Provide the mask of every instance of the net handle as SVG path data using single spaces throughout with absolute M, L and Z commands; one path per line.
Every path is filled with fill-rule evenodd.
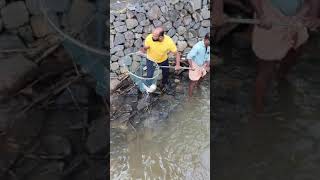
M 109 54 L 105 51 L 101 49 L 93 48 L 87 45 L 82 43 L 70 36 L 61 31 L 54 23 L 49 17 L 47 13 L 48 8 L 43 5 L 46 3 L 42 2 L 45 0 L 40 0 L 40 9 L 41 11 L 44 15 L 48 21 L 49 23 L 63 38 L 68 40 L 82 48 L 92 52 L 98 54 L 105 56 L 109 56 Z
M 127 67 L 127 69 L 128 73 L 133 76 L 140 79 L 145 80 L 152 80 L 156 78 L 160 75 L 160 71 L 158 71 L 158 73 L 151 78 L 149 78 L 138 76 L 130 71 L 128 69 Z M 137 55 L 135 54 L 137 54 L 142 56 L 155 63 L 157 67 L 155 68 L 160 69 L 158 64 L 153 60 L 148 58 L 146 54 L 145 56 L 145 54 L 140 52 L 141 51 L 137 51 L 137 52 L 130 53 L 125 56 Z

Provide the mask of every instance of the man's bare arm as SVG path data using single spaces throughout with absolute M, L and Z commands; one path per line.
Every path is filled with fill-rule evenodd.
M 251 4 L 253 7 L 258 17 L 258 18 L 262 18 L 264 15 L 264 13 L 262 7 L 262 0 L 250 0 Z
M 151 48 L 149 47 L 151 46 L 146 46 L 144 45 L 140 50 L 141 52 L 146 53 L 147 49 Z

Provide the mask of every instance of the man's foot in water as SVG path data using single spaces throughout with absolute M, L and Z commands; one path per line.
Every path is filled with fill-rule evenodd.
M 162 92 L 168 95 L 174 95 L 174 90 L 172 86 L 173 85 L 166 84 L 161 88 L 162 90 Z

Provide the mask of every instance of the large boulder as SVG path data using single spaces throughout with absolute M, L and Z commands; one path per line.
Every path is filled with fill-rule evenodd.
M 118 32 L 115 36 L 113 44 L 114 44 L 114 46 L 122 44 L 124 44 L 126 40 L 125 41 L 125 36 L 123 34 L 119 33 Z
M 201 9 L 202 5 L 202 0 L 190 0 L 191 6 L 192 4 L 193 11 L 200 9 Z
M 158 19 L 161 14 L 161 10 L 160 9 L 157 5 L 153 5 L 150 10 L 149 10 L 147 14 L 149 19 L 152 20 Z
M 30 22 L 35 37 L 40 38 L 45 36 L 53 32 L 54 32 L 52 28 L 49 24 L 47 20 L 46 20 L 44 16 L 40 15 L 35 15 L 37 16 L 32 16 Z M 56 24 L 58 21 L 58 20 L 56 16 L 50 15 L 50 19 L 54 20 Z
M 94 14 L 96 10 L 95 5 L 92 3 L 86 0 L 74 0 L 72 4 L 70 9 L 65 17 L 66 18 L 65 20 L 67 24 L 67 27 L 71 29 L 71 30 L 75 32 L 79 32 L 83 27 L 83 25 L 87 23 L 89 20 Z
M 35 70 L 36 66 L 34 63 L 28 60 L 23 56 L 20 54 L 4 59 L 0 59 L 0 94 L 10 94 L 21 88 L 26 82 L 26 77 L 27 77 L 32 74 L 33 70 Z
M 126 21 L 126 25 L 128 29 L 132 29 L 138 26 L 139 23 L 138 22 L 136 19 L 127 19 Z
M 16 28 L 25 24 L 29 21 L 29 14 L 28 12 L 25 4 L 24 1 L 17 1 L 9 4 L 5 7 L 1 9 L 1 14 L 3 21 L 4 25 L 7 29 L 11 29 Z M 18 12 L 18 16 L 17 14 Z

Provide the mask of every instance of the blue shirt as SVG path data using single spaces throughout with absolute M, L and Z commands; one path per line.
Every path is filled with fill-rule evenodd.
M 304 0 L 271 0 L 272 5 L 280 10 L 284 15 L 291 16 L 295 15 L 300 9 L 303 6 Z
M 198 66 L 202 66 L 206 61 L 210 61 L 210 47 L 209 45 L 206 49 L 204 42 L 205 41 L 201 41 L 196 44 L 195 44 L 189 53 L 188 53 L 187 57 L 188 61 L 190 59 L 195 62 Z

